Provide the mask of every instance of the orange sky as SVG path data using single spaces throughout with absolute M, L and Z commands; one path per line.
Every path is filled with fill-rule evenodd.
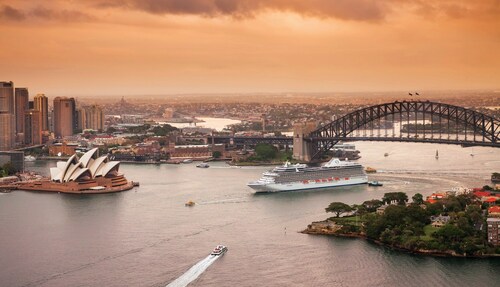
M 439 0 L 203 0 L 119 0 L 53 1 L 0 0 L 0 30 L 2 37 L 0 52 L 0 80 L 13 80 L 17 86 L 28 86 L 31 93 L 45 92 L 50 95 L 130 95 L 184 93 L 391 91 L 483 89 L 500 89 L 500 0 Z

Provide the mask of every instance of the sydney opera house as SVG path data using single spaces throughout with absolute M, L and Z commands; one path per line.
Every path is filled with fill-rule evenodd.
M 86 153 L 80 158 L 75 154 L 66 161 L 57 162 L 57 166 L 50 169 L 50 179 L 24 183 L 18 188 L 24 190 L 72 193 L 104 193 L 124 191 L 132 188 L 135 183 L 127 181 L 123 174 L 119 174 L 119 168 L 120 162 L 116 161 L 110 161 L 106 155 L 98 157 L 98 149 L 94 148 Z

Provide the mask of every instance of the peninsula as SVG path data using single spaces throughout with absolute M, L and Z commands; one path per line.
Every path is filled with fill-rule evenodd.
M 500 199 L 499 194 L 490 193 L 486 196 L 484 191 L 467 190 L 460 192 L 452 192 L 440 194 L 437 199 L 434 194 L 424 201 L 422 195 L 418 193 L 412 197 L 413 201 L 409 204 L 407 195 L 402 192 L 386 193 L 381 200 L 375 199 L 351 206 L 341 202 L 332 202 L 325 210 L 336 215 L 323 221 L 310 223 L 302 233 L 361 238 L 395 249 L 413 253 L 440 256 L 469 257 L 500 257 L 500 244 L 498 240 L 500 217 L 499 208 Z

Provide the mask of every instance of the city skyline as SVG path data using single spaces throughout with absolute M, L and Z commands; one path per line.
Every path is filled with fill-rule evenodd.
M 218 1 L 202 0 L 166 1 L 105 0 L 80 2 L 54 1 L 42 5 L 30 1 L 0 0 L 0 30 L 10 44 L 3 47 L 0 59 L 9 69 L 0 70 L 0 79 L 14 79 L 18 87 L 28 86 L 34 93 L 45 93 L 50 96 L 175 94 L 206 93 L 352 92 L 434 90 L 499 90 L 500 43 L 498 33 L 500 4 L 494 0 L 475 3 L 464 1 L 442 1 L 438 4 L 427 1 L 307 1 Z

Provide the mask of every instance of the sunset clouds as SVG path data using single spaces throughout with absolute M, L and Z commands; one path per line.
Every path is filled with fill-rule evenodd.
M 469 1 L 381 0 L 130 0 L 47 1 L 0 0 L 0 29 L 6 44 L 2 45 L 0 76 L 3 80 L 13 80 L 49 93 L 92 94 L 159 94 L 163 93 L 281 91 L 352 91 L 424 89 L 462 89 L 499 88 L 500 78 L 500 0 Z

